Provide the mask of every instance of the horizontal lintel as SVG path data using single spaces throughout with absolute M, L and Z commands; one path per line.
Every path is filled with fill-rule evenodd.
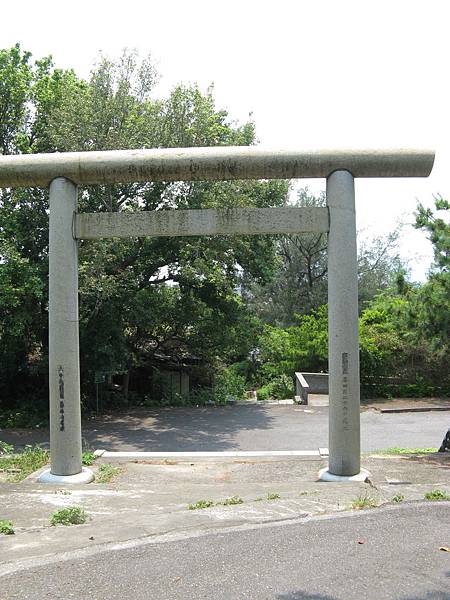
M 304 232 L 313 232 L 320 233 L 329 231 L 329 215 L 327 207 L 313 207 L 295 208 L 291 207 L 273 208 L 265 208 L 245 207 L 247 208 L 174 210 L 146 211 L 130 213 L 79 213 L 75 215 L 75 238 L 80 239 L 92 239 L 118 237 L 173 236 L 222 235 L 285 234 L 292 234 Z
M 425 177 L 430 174 L 434 160 L 434 150 L 419 148 L 402 148 L 380 149 L 355 148 L 343 149 L 277 150 L 254 146 L 234 147 L 208 147 L 124 150 L 34 154 L 0 156 L 0 187 L 48 186 L 52 180 L 58 177 L 64 177 L 80 185 L 157 181 L 188 181 L 211 180 L 325 178 L 337 170 L 347 170 L 355 177 Z

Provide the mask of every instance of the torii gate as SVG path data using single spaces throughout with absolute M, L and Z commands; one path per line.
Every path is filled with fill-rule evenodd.
M 434 163 L 434 151 L 424 149 L 275 151 L 254 147 L 207 147 L 209 148 L 162 149 L 0 156 L 0 187 L 50 186 L 49 243 L 49 367 L 51 468 L 41 475 L 40 482 L 79 483 L 93 481 L 92 471 L 82 467 L 79 355 L 77 240 L 107 237 L 254 234 L 272 234 L 310 232 L 328 232 L 329 386 L 329 466 L 320 473 L 323 480 L 365 479 L 367 472 L 360 467 L 360 426 L 357 262 L 354 177 L 428 177 Z M 239 208 L 219 210 L 172 210 L 130 213 L 77 214 L 77 185 L 156 181 L 235 180 L 240 179 L 290 179 L 295 178 L 327 178 L 327 207 L 307 208 Z

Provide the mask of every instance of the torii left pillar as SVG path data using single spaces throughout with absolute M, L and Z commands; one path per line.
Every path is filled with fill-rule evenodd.
M 43 472 L 39 478 L 39 482 L 61 484 L 68 483 L 90 483 L 93 479 L 92 471 L 82 466 L 81 413 L 80 396 L 79 341 L 78 296 L 78 263 L 77 242 L 74 237 L 73 228 L 74 216 L 77 210 L 77 186 L 66 178 L 60 177 L 53 180 L 50 185 L 49 205 L 49 365 L 50 423 L 50 444 L 51 468 Z

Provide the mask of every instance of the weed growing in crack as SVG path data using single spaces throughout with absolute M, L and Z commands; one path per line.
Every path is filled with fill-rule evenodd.
M 450 495 L 446 493 L 446 492 L 442 490 L 437 489 L 432 491 L 425 493 L 424 498 L 429 501 L 435 501 L 450 500 Z
M 14 530 L 12 521 L 8 520 L 0 520 L 0 534 L 7 535 L 12 535 L 16 532 Z
M 351 507 L 354 510 L 360 510 L 377 507 L 379 504 L 377 500 L 370 496 L 366 495 L 364 496 L 360 496 L 352 502 Z
M 50 521 L 51 525 L 54 526 L 59 524 L 67 526 L 72 525 L 84 524 L 87 520 L 87 516 L 84 510 L 79 507 L 73 506 L 69 507 L 55 511 L 51 516 Z

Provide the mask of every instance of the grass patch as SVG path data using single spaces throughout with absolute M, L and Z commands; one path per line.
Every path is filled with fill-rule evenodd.
M 400 503 L 404 501 L 405 500 L 405 496 L 402 494 L 397 494 L 392 497 L 391 501 L 395 503 Z
M 87 516 L 84 510 L 80 507 L 72 506 L 54 512 L 51 516 L 50 522 L 52 526 L 58 525 L 59 524 L 67 526 L 72 525 L 84 524 L 87 520 Z
M 16 532 L 14 530 L 12 521 L 8 520 L 0 520 L 0 534 L 7 535 L 12 535 Z
M 360 496 L 352 502 L 351 507 L 354 510 L 362 510 L 370 508 L 374 508 L 378 506 L 378 501 L 370 496 L 366 495 L 364 496 Z
M 111 482 L 113 478 L 119 475 L 123 470 L 119 467 L 115 467 L 110 464 L 106 463 L 101 465 L 98 469 L 95 474 L 95 483 L 107 483 Z
M 277 500 L 281 498 L 281 496 L 277 493 L 268 493 L 267 496 L 267 500 L 270 501 Z
M 438 448 L 411 448 L 394 447 L 386 449 L 377 451 L 378 454 L 398 455 L 413 454 L 424 454 L 433 453 L 437 452 Z
M 435 501 L 450 500 L 450 495 L 446 493 L 446 492 L 442 490 L 437 489 L 432 491 L 425 493 L 424 498 L 429 501 Z
M 49 460 L 49 452 L 37 445 L 35 446 L 26 446 L 23 452 L 0 457 L 0 471 L 6 472 L 6 482 L 19 482 L 29 475 L 47 464 Z
M 193 504 L 188 504 L 188 509 L 191 510 L 205 509 L 214 506 L 214 502 L 211 500 L 200 500 Z
M 83 465 L 88 466 L 92 465 L 96 459 L 97 458 L 94 452 L 88 451 L 86 451 L 82 453 L 82 463 Z
M 235 505 L 242 504 L 244 501 L 241 497 L 235 496 L 234 496 L 218 502 L 217 503 L 216 505 L 224 505 L 222 506 Z

